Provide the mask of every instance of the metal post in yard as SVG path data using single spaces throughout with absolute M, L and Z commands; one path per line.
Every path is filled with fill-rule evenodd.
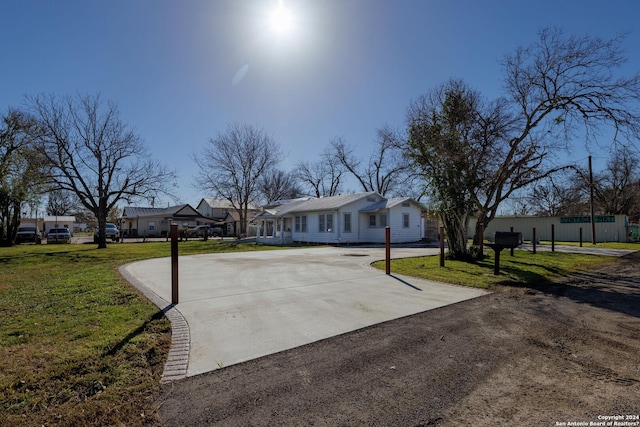
M 386 274 L 390 276 L 390 269 L 391 271 L 390 264 L 390 228 L 388 225 L 385 229 L 385 244 L 386 254 L 385 259 L 386 257 Z
M 514 248 L 512 247 L 510 251 L 510 254 L 513 258 L 514 254 Z M 513 232 L 514 228 L 512 227 L 510 227 L 510 232 Z
M 440 244 L 440 267 L 444 267 L 445 266 L 444 247 L 444 228 L 442 225 L 440 228 L 439 238 Z
M 170 228 L 171 240 L 171 260 L 172 282 L 172 305 L 178 304 L 178 224 L 171 224 Z
M 533 249 L 533 254 L 536 254 L 536 229 L 537 228 L 533 227 L 532 241 Z
M 498 276 L 500 273 L 500 254 L 502 250 L 502 247 L 496 246 L 494 248 L 495 257 L 494 262 L 494 275 Z
M 579 246 L 582 247 L 583 247 L 583 230 L 581 226 L 579 229 Z
M 552 252 L 556 251 L 555 250 L 555 224 L 551 224 L 551 236 Z

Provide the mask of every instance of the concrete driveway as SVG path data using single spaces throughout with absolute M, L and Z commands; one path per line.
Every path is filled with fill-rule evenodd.
M 169 258 L 154 259 L 129 264 L 120 268 L 123 275 L 166 312 L 172 323 L 172 347 L 165 369 L 164 382 L 198 374 L 288 349 L 375 324 L 484 295 L 486 291 L 396 275 L 388 276 L 368 265 L 375 260 L 384 259 L 384 248 L 351 248 L 319 247 L 315 248 L 183 256 L 179 257 L 179 303 L 173 307 L 166 301 L 171 301 L 171 267 Z M 437 249 L 404 248 L 392 250 L 392 258 L 437 254 Z

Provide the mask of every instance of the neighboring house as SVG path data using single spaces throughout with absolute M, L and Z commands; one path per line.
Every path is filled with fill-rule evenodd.
M 258 227 L 257 241 L 265 243 L 281 243 L 298 242 L 335 244 L 348 243 L 385 243 L 385 228 L 389 225 L 392 243 L 414 242 L 422 239 L 423 235 L 422 206 L 411 198 L 397 198 L 387 199 L 375 192 L 353 194 L 309 199 L 296 199 L 265 207 L 256 218 Z
M 164 208 L 136 207 L 125 207 L 121 219 L 121 223 L 118 225 L 124 237 L 165 237 L 169 235 L 171 223 L 176 223 L 179 230 L 190 228 L 203 224 L 219 224 L 205 217 L 188 204 Z
M 224 223 L 223 228 L 227 236 L 235 236 L 240 229 L 239 214 L 233 206 L 230 201 L 210 198 L 203 198 L 197 206 L 197 211 L 203 216 L 219 223 Z M 249 230 L 248 226 L 256 215 L 262 210 L 254 203 L 249 203 L 247 215 L 247 225 L 246 229 Z

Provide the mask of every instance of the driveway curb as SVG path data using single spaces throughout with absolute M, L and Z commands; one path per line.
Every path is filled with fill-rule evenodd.
M 171 335 L 172 333 L 171 345 L 161 379 L 162 384 L 186 378 L 189 361 L 190 343 L 190 331 L 188 323 L 176 306 L 163 299 L 126 271 L 126 269 L 129 264 L 121 265 L 118 272 L 131 284 L 137 288 L 148 299 L 161 309 L 171 324 Z

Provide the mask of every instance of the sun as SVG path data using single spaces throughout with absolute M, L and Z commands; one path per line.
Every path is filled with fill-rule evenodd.
M 293 17 L 291 13 L 284 5 L 282 1 L 280 1 L 277 9 L 271 14 L 270 21 L 271 27 L 274 32 L 282 35 L 286 34 L 290 32 L 293 26 Z

